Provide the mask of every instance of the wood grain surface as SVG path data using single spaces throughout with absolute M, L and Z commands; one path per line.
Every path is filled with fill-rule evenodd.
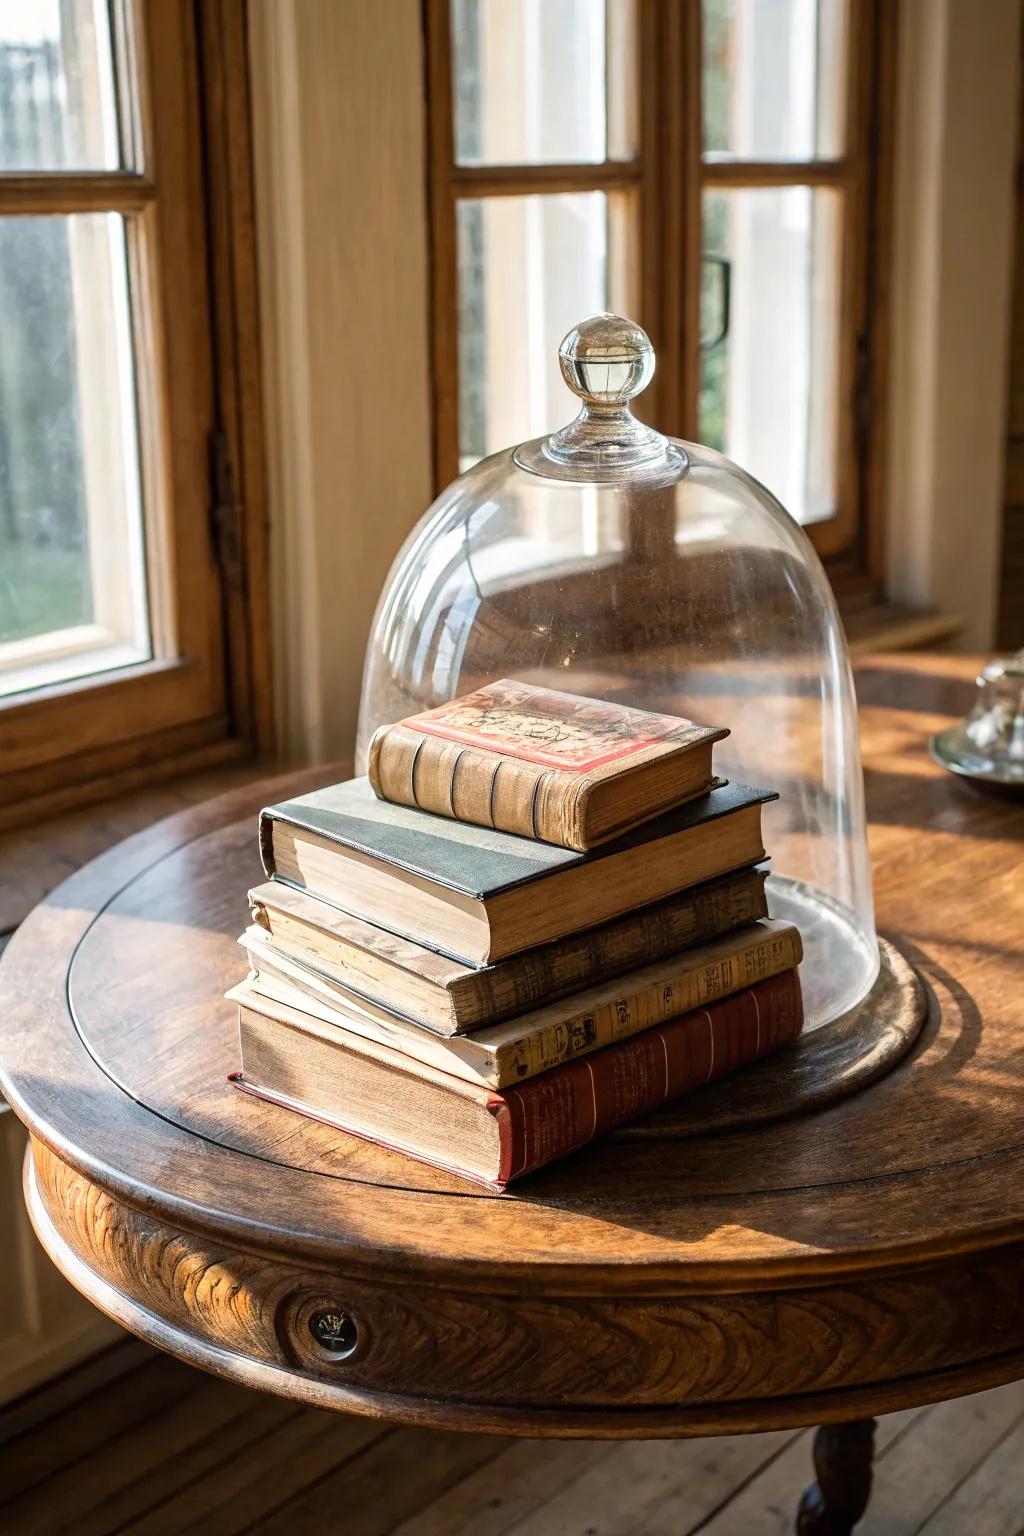
M 190 1359 L 310 1402 L 397 1418 L 546 1434 L 688 1434 L 859 1417 L 1024 1375 L 1024 1128 L 1019 1105 L 1024 1046 L 1024 808 L 981 797 L 930 763 L 926 737 L 967 704 L 973 663 L 951 658 L 903 658 L 859 667 L 879 927 L 921 972 L 931 1010 L 922 1037 L 904 1064 L 865 1092 L 802 1119 L 684 1139 L 657 1136 L 609 1140 L 500 1198 L 229 1091 L 230 1013 L 219 995 L 226 976 L 243 968 L 233 944 L 255 858 L 254 813 L 284 785 L 240 790 L 131 839 L 68 881 L 24 923 L 0 965 L 3 1085 L 36 1139 L 29 1198 L 43 1240 L 74 1281 L 130 1327 Z M 359 1343 L 344 1359 L 321 1348 L 310 1328 L 316 1312 L 330 1309 L 353 1318 Z M 288 779 L 288 793 L 332 774 L 323 769 Z

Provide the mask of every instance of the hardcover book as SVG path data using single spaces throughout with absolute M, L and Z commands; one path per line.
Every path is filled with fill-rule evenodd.
M 260 819 L 260 845 L 266 874 L 308 890 L 356 916 L 478 966 L 598 924 L 730 871 L 760 862 L 765 857 L 761 833 L 761 805 L 778 795 L 736 783 L 722 786 L 586 854 L 380 801 L 364 778 L 333 785 L 262 811 Z
M 248 892 L 253 924 L 270 938 L 277 953 L 316 970 L 325 984 L 384 1007 L 443 1035 L 460 1034 L 535 1008 L 619 974 L 638 968 L 767 916 L 765 867 L 741 870 L 600 925 L 478 969 L 350 915 L 280 881 L 268 881 Z
M 385 800 L 583 852 L 709 788 L 713 743 L 729 732 L 683 719 L 503 679 L 465 696 L 377 731 L 370 745 L 368 772 L 373 791 Z
M 790 970 L 577 1061 L 571 1061 L 501 1092 L 467 1083 L 387 1047 L 338 1030 L 279 1004 L 271 1012 L 256 999 L 243 997 L 238 1007 L 242 1070 L 231 1079 L 247 1091 L 500 1191 L 512 1181 L 579 1148 L 612 1129 L 780 1047 L 797 1037 L 803 1022 L 798 972 Z
M 469 1034 L 443 1038 L 379 1005 L 340 990 L 315 969 L 280 954 L 260 929 L 250 929 L 241 939 L 252 969 L 248 982 L 229 995 L 273 1015 L 277 1003 L 407 1055 L 461 1079 L 499 1089 L 510 1086 L 609 1045 L 798 965 L 802 956 L 799 932 L 788 923 L 763 921 L 553 1003 Z

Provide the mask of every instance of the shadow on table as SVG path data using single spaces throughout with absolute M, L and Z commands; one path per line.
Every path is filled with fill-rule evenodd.
M 736 1223 L 753 1233 L 770 1234 L 789 1244 L 817 1248 L 873 1241 L 885 1206 L 890 1226 L 893 1202 L 907 1199 L 908 1180 L 940 1170 L 963 1169 L 965 1179 L 1024 1144 L 1019 1108 L 1024 1087 L 1024 1059 L 1010 1051 L 983 1050 L 986 1034 L 1016 1028 L 1016 1019 L 983 1020 L 971 991 L 932 959 L 926 947 L 901 938 L 898 946 L 922 976 L 930 1009 L 920 1036 L 905 1059 L 881 1081 L 829 1107 L 764 1126 L 684 1139 L 656 1134 L 658 1115 L 649 1118 L 652 1135 L 644 1141 L 610 1139 L 523 1183 L 509 1197 L 567 1212 L 576 1209 L 617 1226 L 693 1246 L 696 1260 L 715 1256 L 714 1233 L 723 1231 L 721 1258 L 742 1250 L 727 1234 L 729 1204 L 736 1202 Z M 944 1212 L 935 1211 L 936 1228 L 941 1229 Z

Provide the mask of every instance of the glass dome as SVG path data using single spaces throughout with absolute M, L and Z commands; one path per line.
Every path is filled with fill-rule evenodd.
M 711 450 L 665 437 L 634 419 L 629 404 L 654 375 L 654 350 L 640 326 L 603 314 L 575 327 L 559 348 L 563 377 L 583 404 L 574 422 L 554 435 L 491 455 L 454 481 L 419 521 L 394 563 L 378 605 L 364 671 L 357 753 L 362 772 L 373 730 L 506 676 L 729 728 L 731 734 L 716 747 L 715 770 L 729 779 L 775 789 L 781 798 L 764 809 L 764 841 L 771 860 L 770 910 L 797 923 L 805 945 L 803 978 L 808 1029 L 822 1026 L 856 1005 L 873 985 L 878 967 L 854 691 L 843 632 L 826 575 L 806 534 L 767 490 L 731 461 Z

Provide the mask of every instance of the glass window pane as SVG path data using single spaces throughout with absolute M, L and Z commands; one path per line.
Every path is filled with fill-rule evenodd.
M 0 0 L 0 171 L 44 171 L 117 169 L 121 163 L 112 47 L 107 0 Z
M 598 162 L 632 157 L 636 146 L 636 60 L 634 0 L 453 0 L 451 11 L 455 158 L 458 165 Z
M 0 366 L 0 696 L 145 659 L 149 646 L 124 220 L 114 213 L 69 216 L 0 218 L 0 312 L 4 316 Z
M 821 520 L 835 513 L 835 436 L 837 389 L 840 194 L 829 190 L 791 187 L 707 191 L 704 200 L 704 244 L 708 256 L 725 260 L 705 260 L 702 325 L 703 337 L 699 426 L 700 440 L 734 458 L 775 494 L 796 519 L 804 523 Z M 716 341 L 723 327 L 723 284 L 729 276 L 728 334 Z
M 710 154 L 749 160 L 792 160 L 835 157 L 843 153 L 842 113 L 846 0 L 703 0 L 703 148 Z
M 564 334 L 584 317 L 609 309 L 630 312 L 632 201 L 627 194 L 592 193 L 516 196 L 460 200 L 457 213 L 459 304 L 459 396 L 460 458 L 463 467 L 494 451 L 557 429 L 575 415 L 577 405 L 561 378 L 556 351 Z

